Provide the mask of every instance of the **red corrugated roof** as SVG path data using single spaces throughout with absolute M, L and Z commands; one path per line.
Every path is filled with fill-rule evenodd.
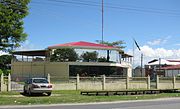
M 180 60 L 167 60 L 170 62 L 180 62 Z
M 115 50 L 119 49 L 119 48 L 111 46 L 103 45 L 104 44 L 99 44 L 88 42 L 81 41 L 77 42 L 74 42 L 62 44 L 59 44 L 47 47 L 50 49 L 55 48 L 69 47 L 78 48 L 83 48 L 92 49 L 90 48 L 99 49 L 117 49 Z
M 175 65 L 164 67 L 163 67 L 160 69 L 167 70 L 175 70 L 180 69 L 180 63 L 179 65 Z

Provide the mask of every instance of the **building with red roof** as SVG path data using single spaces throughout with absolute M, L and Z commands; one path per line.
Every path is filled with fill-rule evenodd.
M 180 64 L 176 65 L 174 65 L 162 67 L 159 69 L 164 70 L 165 76 L 167 77 L 171 77 L 180 75 Z M 180 62 L 180 61 L 176 61 L 176 62 Z
M 145 65 L 146 72 L 146 76 L 149 75 L 153 78 L 157 77 L 155 76 L 157 75 L 165 77 L 172 77 L 177 75 L 180 74 L 180 60 L 178 59 L 155 59 L 153 60 L 149 62 L 147 62 L 149 63 Z
M 68 78 L 72 76 L 76 76 L 78 74 L 85 76 L 99 76 L 104 74 L 107 76 L 127 76 L 131 77 L 132 75 L 132 67 L 131 63 L 132 59 L 132 56 L 127 54 L 122 50 L 117 47 L 113 46 L 109 46 L 102 44 L 93 43 L 89 42 L 80 41 L 78 42 L 74 42 L 62 44 L 58 44 L 50 46 L 43 50 L 20 51 L 17 51 L 13 52 L 13 56 L 14 55 L 22 58 L 20 59 L 16 59 L 12 60 L 12 77 L 17 78 L 38 77 L 36 76 L 41 77 L 45 76 L 49 74 L 53 77 L 54 77 L 67 80 Z M 74 60 L 70 60 L 69 58 L 62 60 L 52 61 L 52 57 L 56 55 L 55 52 L 61 49 L 70 49 L 74 51 L 75 51 L 78 56 L 78 59 Z M 91 54 L 92 52 L 97 54 L 97 59 L 93 60 L 89 59 L 88 61 L 83 58 L 82 59 L 82 55 L 86 53 L 90 53 Z M 63 54 L 68 56 L 68 52 L 67 54 Z
M 80 41 L 78 42 L 74 42 L 62 44 L 52 45 L 54 46 L 49 46 L 48 49 L 52 49 L 63 48 L 72 48 L 87 49 L 94 49 L 109 50 L 120 50 L 121 51 L 119 48 L 111 46 L 104 45 L 102 44 L 91 43 L 91 42 Z

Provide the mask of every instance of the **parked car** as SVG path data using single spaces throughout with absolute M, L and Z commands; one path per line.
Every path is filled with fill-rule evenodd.
M 30 95 L 34 94 L 35 93 L 41 94 L 46 93 L 49 97 L 51 95 L 52 89 L 52 84 L 50 84 L 46 78 L 30 78 L 32 79 L 28 79 L 25 83 L 24 88 L 24 93 Z
M 178 77 L 180 77 L 180 74 L 175 75 Z

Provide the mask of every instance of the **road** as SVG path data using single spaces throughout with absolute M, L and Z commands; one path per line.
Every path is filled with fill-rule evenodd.
M 164 99 L 154 100 L 136 101 L 119 102 L 105 103 L 97 103 L 79 104 L 66 104 L 52 105 L 48 105 L 30 106 L 6 106 L 2 107 L 1 105 L 0 109 L 180 109 L 180 98 L 174 98 L 170 99 Z

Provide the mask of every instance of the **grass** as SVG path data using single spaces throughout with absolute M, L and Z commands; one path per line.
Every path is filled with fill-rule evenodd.
M 21 105 L 44 104 L 52 104 L 69 103 L 81 103 L 98 102 L 117 101 L 126 100 L 136 100 L 153 99 L 159 98 L 176 97 L 180 97 L 180 93 L 164 93 L 160 94 L 144 95 L 137 95 L 119 96 L 92 96 L 80 95 L 80 91 L 53 91 L 52 96 L 34 96 L 30 97 L 24 96 L 17 92 L 10 92 L 2 93 L 1 91 L 0 96 L 0 105 Z

